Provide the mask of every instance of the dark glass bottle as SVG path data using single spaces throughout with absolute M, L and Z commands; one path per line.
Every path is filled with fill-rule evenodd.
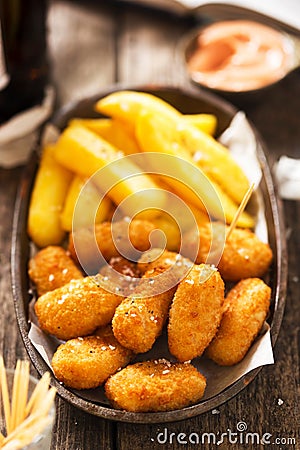
M 46 28 L 47 8 L 48 0 L 0 0 L 0 19 L 1 27 L 0 50 L 0 123 L 4 122 L 17 113 L 27 109 L 36 104 L 40 103 L 44 96 L 44 90 L 47 83 L 48 75 L 47 44 Z

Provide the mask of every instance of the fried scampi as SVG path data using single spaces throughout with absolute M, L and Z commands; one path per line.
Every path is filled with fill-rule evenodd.
M 260 331 L 267 316 L 270 304 L 271 289 L 260 279 L 255 278 L 241 280 L 228 294 L 224 303 L 224 312 L 218 332 L 209 346 L 206 352 L 207 356 L 213 360 L 218 364 L 228 366 L 236 364 L 242 360 L 248 351 L 253 341 Z
M 97 329 L 94 335 L 72 339 L 59 346 L 54 355 L 52 361 L 53 370 L 56 378 L 67 386 L 76 389 L 90 389 L 98 387 L 106 381 L 108 377 L 129 363 L 133 356 L 133 352 L 121 346 L 115 338 L 112 332 L 110 324 L 108 326 Z
M 101 268 L 100 273 L 104 276 L 110 276 L 112 271 L 112 270 L 125 276 L 131 278 L 139 278 L 141 277 L 141 273 L 136 263 L 125 258 L 121 256 L 115 256 L 117 257 L 113 257 L 109 260 L 108 265 Z
M 219 273 L 216 268 L 211 266 L 202 264 L 201 266 L 194 265 L 188 275 L 179 284 L 172 303 L 169 314 L 168 335 L 168 343 L 170 352 L 180 361 L 187 361 L 202 355 L 203 352 L 215 335 L 220 324 L 222 313 L 222 309 L 224 298 L 224 283 Z
M 171 363 L 166 360 L 155 360 L 153 361 L 140 362 L 128 366 L 110 377 L 105 384 L 105 392 L 112 405 L 117 408 L 135 412 L 142 412 L 165 411 L 179 409 L 190 405 L 200 400 L 204 393 L 206 385 L 206 380 L 204 376 L 198 372 L 196 368 L 188 363 Z
M 38 252 L 29 262 L 29 268 L 28 272 L 30 279 L 34 282 L 39 296 L 65 285 L 73 279 L 80 279 L 84 277 L 82 273 L 68 254 L 61 246 L 48 246 Z
M 176 252 L 160 249 L 162 248 L 152 248 L 152 249 L 144 253 L 138 261 L 137 266 L 140 272 L 144 274 L 149 271 L 158 268 L 161 270 L 166 270 L 173 266 L 178 266 L 179 268 L 182 263 L 186 268 L 183 270 L 187 270 L 192 266 L 192 262 L 185 258 L 181 255 Z
M 123 297 L 112 292 L 103 286 L 107 286 L 100 275 L 96 277 L 88 277 L 78 280 L 74 280 L 60 288 L 45 294 L 39 298 L 35 304 L 35 310 L 41 329 L 47 333 L 55 336 L 60 339 L 66 340 L 91 334 L 99 327 L 110 323 L 116 308 L 121 302 Z
M 125 220 L 117 222 L 104 222 L 100 224 L 95 224 L 95 227 L 85 228 L 81 228 L 70 233 L 68 248 L 73 259 L 80 262 L 80 263 L 88 274 L 93 274 L 97 273 L 102 265 L 113 257 L 119 256 L 121 252 L 128 259 L 138 260 L 139 252 L 144 252 L 150 248 L 150 242 L 149 237 L 151 232 L 155 230 L 155 226 L 151 222 L 144 220 L 132 220 L 130 223 Z
M 165 252 L 164 257 L 157 261 L 155 268 L 150 268 L 143 276 L 140 283 L 129 297 L 123 300 L 117 308 L 112 321 L 113 331 L 116 337 L 121 344 L 137 353 L 144 353 L 151 349 L 156 339 L 161 333 L 168 315 L 169 307 L 177 287 L 178 283 L 189 269 L 192 263 L 174 252 Z
M 190 247 L 194 248 L 200 236 L 200 242 L 199 251 L 195 262 L 199 264 L 207 262 L 217 264 L 219 270 L 222 277 L 225 281 L 238 281 L 244 278 L 262 277 L 267 272 L 272 260 L 272 251 L 269 245 L 261 241 L 251 230 L 239 228 L 235 228 L 232 232 L 228 240 L 224 243 L 226 234 L 228 227 L 218 222 L 207 223 L 200 226 L 198 231 L 193 230 L 189 231 L 186 237 Z M 219 261 L 206 261 L 211 251 L 219 241 L 223 247 L 216 252 L 221 257 Z M 215 241 L 216 242 L 212 242 L 212 236 Z M 211 254 L 210 258 L 214 255 Z

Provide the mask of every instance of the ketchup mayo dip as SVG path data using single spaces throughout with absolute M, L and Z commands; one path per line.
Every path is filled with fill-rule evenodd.
M 196 82 L 211 88 L 227 91 L 236 92 L 258 89 L 273 83 L 284 77 L 294 64 L 294 47 L 292 42 L 287 36 L 272 28 L 257 22 L 245 20 L 234 20 L 217 22 L 204 28 L 198 36 L 195 49 L 187 61 L 188 69 L 192 78 Z

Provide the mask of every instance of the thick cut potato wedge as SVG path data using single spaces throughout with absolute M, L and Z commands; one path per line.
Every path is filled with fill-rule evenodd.
M 44 148 L 34 186 L 29 207 L 28 228 L 28 233 L 34 243 L 40 247 L 44 247 L 50 245 L 60 244 L 66 234 L 61 225 L 60 217 L 63 207 L 67 191 L 73 175 L 64 167 L 63 167 L 54 159 L 55 148 L 49 145 Z
M 249 181 L 243 171 L 233 158 L 227 148 L 221 144 L 212 137 L 200 130 L 187 124 L 186 127 L 181 127 L 180 132 L 180 140 L 184 146 L 190 153 L 199 166 L 209 177 L 217 182 L 222 188 L 236 203 L 240 204 L 245 194 L 249 188 Z
M 243 172 L 231 157 L 227 149 L 222 146 L 211 137 L 190 126 L 176 126 L 176 122 L 162 117 L 157 117 L 150 113 L 144 113 L 138 119 L 136 129 L 136 134 L 141 150 L 145 152 L 153 152 L 166 154 L 176 157 L 174 160 L 170 158 L 167 172 L 176 174 L 177 179 L 169 177 L 164 179 L 183 200 L 199 208 L 199 201 L 193 191 L 197 193 L 210 214 L 218 218 L 223 218 L 223 211 L 227 222 L 230 223 L 249 186 L 249 182 Z M 248 214 L 243 212 L 238 222 L 238 226 L 253 227 L 253 220 Z M 201 165 L 195 162 L 192 156 L 197 147 L 197 142 L 206 164 Z M 189 164 L 181 164 L 180 159 L 185 160 Z M 202 171 L 208 178 L 200 177 Z M 220 211 L 220 201 L 224 210 Z M 232 185 L 237 189 L 234 193 Z M 201 169 L 198 173 L 195 167 Z
M 145 111 L 171 118 L 176 117 L 180 118 L 181 115 L 179 111 L 160 98 L 148 93 L 124 90 L 115 92 L 99 100 L 95 106 L 96 111 L 111 117 L 121 120 L 134 126 L 137 119 L 142 112 Z
M 184 159 L 188 161 L 192 164 L 197 164 L 209 178 L 216 181 L 222 188 L 238 205 L 242 200 L 249 187 L 249 182 L 243 171 L 234 160 L 227 149 L 210 136 L 188 124 L 178 124 L 177 120 L 172 120 L 162 117 L 158 117 L 150 113 L 143 113 L 137 122 L 136 135 L 140 146 L 143 151 L 147 151 L 167 153 Z
M 61 222 L 63 230 L 70 232 L 72 228 L 74 211 L 76 206 L 76 217 L 75 224 L 76 228 L 92 226 L 95 223 L 101 223 L 108 220 L 113 207 L 111 200 L 106 197 L 102 198 L 101 194 L 94 183 L 91 182 L 87 183 L 88 178 L 80 176 L 75 176 L 72 181 L 67 194 L 65 204 L 61 216 Z
M 214 135 L 216 131 L 217 123 L 217 119 L 215 115 L 211 114 L 199 113 L 201 114 L 186 114 L 182 116 L 183 121 L 189 124 L 194 126 L 209 135 Z
M 216 117 L 212 114 L 182 114 L 175 108 L 165 101 L 156 96 L 148 93 L 132 91 L 119 91 L 111 94 L 98 101 L 95 106 L 96 111 L 119 120 L 117 121 L 127 125 L 127 129 L 134 130 L 136 121 L 140 115 L 145 111 L 168 118 L 176 118 L 196 127 L 200 129 L 206 133 L 211 135 L 215 133 L 216 129 L 217 121 Z
M 220 184 L 223 189 L 238 205 L 242 200 L 249 187 L 249 182 L 243 171 L 234 160 L 227 148 L 196 126 L 197 121 L 201 115 L 184 115 L 163 100 L 150 94 L 132 91 L 118 91 L 98 101 L 95 106 L 96 110 L 103 113 L 126 122 L 136 129 L 138 144 L 141 145 L 141 136 L 145 141 L 149 136 L 149 130 L 145 122 L 150 121 L 160 130 L 162 140 L 166 140 L 165 146 L 169 145 L 169 152 L 183 158 L 187 158 L 188 153 L 207 174 Z M 161 151 L 156 149 L 152 138 L 151 144 L 152 148 L 146 151 Z
M 139 152 L 139 148 L 137 143 L 132 129 L 126 123 L 116 119 L 98 118 L 100 119 L 85 119 L 75 118 L 70 121 L 70 125 L 81 125 L 96 133 L 97 134 L 119 150 L 123 151 L 123 153 L 127 155 Z M 201 124 L 201 120 L 199 117 L 199 124 Z M 205 123 L 202 124 L 205 126 Z
M 164 209 L 165 205 L 166 197 L 164 193 L 148 174 L 143 173 L 141 169 L 130 160 L 124 157 L 123 153 L 118 151 L 106 141 L 81 125 L 66 128 L 62 133 L 55 146 L 55 157 L 60 164 L 77 174 L 89 177 L 93 176 L 93 181 L 103 193 L 108 195 L 117 205 L 122 204 L 121 207 L 124 215 L 131 217 L 138 213 L 141 219 L 150 219 L 157 216 L 159 213 L 158 209 Z M 99 170 L 105 167 L 105 170 L 99 171 Z
M 180 230 L 174 219 L 173 219 L 167 214 L 163 214 L 158 217 L 153 219 L 152 222 L 157 230 L 160 230 L 164 234 L 166 241 L 166 248 L 171 251 L 178 252 L 180 248 L 181 239 L 181 235 Z M 152 242 L 154 247 L 160 246 L 154 242 L 152 237 Z

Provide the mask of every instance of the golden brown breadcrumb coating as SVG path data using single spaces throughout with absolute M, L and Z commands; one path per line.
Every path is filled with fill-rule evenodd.
M 153 248 L 142 255 L 137 264 L 139 271 L 143 274 L 153 269 L 166 270 L 168 269 L 177 263 L 177 265 L 181 263 L 186 265 L 187 271 L 192 265 L 191 261 L 175 252 L 158 248 Z
M 169 312 L 168 335 L 168 343 L 170 352 L 180 361 L 187 361 L 192 359 L 201 355 L 214 336 L 220 324 L 222 313 L 222 309 L 224 298 L 224 283 L 217 269 L 212 266 L 202 264 L 194 266 L 184 280 L 180 282 L 176 292 Z
M 31 280 L 35 283 L 38 295 L 40 296 L 46 293 L 64 285 L 74 279 L 78 279 L 83 278 L 83 275 L 66 251 L 61 246 L 48 246 L 38 252 L 29 262 L 29 268 L 28 273 Z
M 174 295 L 177 285 L 182 277 L 182 273 L 188 269 L 184 264 L 186 260 L 175 253 L 167 252 L 161 257 L 155 268 L 149 269 L 143 276 L 140 283 L 129 297 L 123 300 L 117 308 L 112 321 L 113 331 L 116 337 L 121 344 L 137 353 L 144 353 L 151 349 L 156 339 L 161 333 L 167 318 L 170 304 Z
M 115 338 L 113 334 L 110 325 L 97 330 L 93 336 L 80 337 L 70 340 L 59 346 L 54 355 L 52 361 L 52 367 L 56 378 L 67 386 L 76 389 L 89 389 L 97 387 L 106 381 L 108 377 L 124 366 L 129 363 L 134 354 L 131 351 L 122 347 Z
M 65 340 L 80 336 L 84 336 L 93 333 L 97 327 L 107 325 L 111 320 L 117 307 L 121 301 L 123 297 L 112 293 L 100 286 L 101 280 L 100 276 L 96 277 L 88 277 L 78 280 L 74 280 L 62 287 L 47 293 L 40 297 L 35 304 L 35 310 L 40 326 L 42 330 L 59 338 Z
M 105 384 L 105 392 L 112 405 L 117 408 L 135 412 L 149 412 L 175 410 L 182 408 L 197 402 L 202 398 L 206 385 L 205 377 L 197 371 L 195 367 L 188 363 L 171 363 L 165 360 L 151 361 L 141 362 L 128 366 L 110 377 Z
M 105 276 L 105 275 L 109 276 L 110 274 L 110 269 L 112 269 L 122 275 L 132 278 L 139 278 L 141 277 L 141 273 L 137 265 L 137 263 L 130 261 L 121 256 L 115 256 L 110 259 L 108 263 L 108 266 L 104 266 L 100 271 L 101 274 Z
M 139 255 L 136 254 L 136 250 L 142 252 L 148 250 L 150 246 L 149 235 L 155 228 L 154 224 L 145 220 L 133 220 L 129 223 L 124 220 L 117 222 L 104 222 L 100 224 L 96 224 L 94 228 L 84 228 L 71 232 L 69 238 L 69 250 L 73 259 L 80 262 L 89 274 L 98 272 L 103 262 L 99 258 L 99 250 L 104 260 L 109 261 L 112 257 L 119 256 L 120 252 L 127 258 L 137 260 Z
M 262 277 L 267 271 L 272 261 L 272 251 L 269 245 L 261 241 L 252 231 L 247 229 L 235 228 L 226 242 L 223 251 L 220 261 L 213 262 L 218 265 L 218 268 L 222 277 L 226 281 L 238 281 L 244 278 Z M 225 237 L 224 233 L 229 229 L 227 225 L 224 232 L 224 225 L 218 222 L 212 223 L 209 222 L 199 227 L 200 241 L 200 247 L 195 263 L 205 263 L 212 244 L 211 239 L 212 234 L 211 225 L 214 230 L 214 236 L 218 237 L 218 235 Z M 191 246 L 195 246 L 195 239 L 198 240 L 197 233 L 191 230 L 185 238 L 189 241 Z M 220 242 L 225 242 L 221 237 Z
M 243 359 L 250 347 L 253 341 L 261 329 L 267 315 L 270 304 L 271 291 L 270 287 L 265 284 L 263 280 L 256 278 L 241 280 L 228 294 L 224 303 L 224 312 L 218 332 L 206 351 L 207 356 L 220 365 L 232 365 L 237 363 Z

